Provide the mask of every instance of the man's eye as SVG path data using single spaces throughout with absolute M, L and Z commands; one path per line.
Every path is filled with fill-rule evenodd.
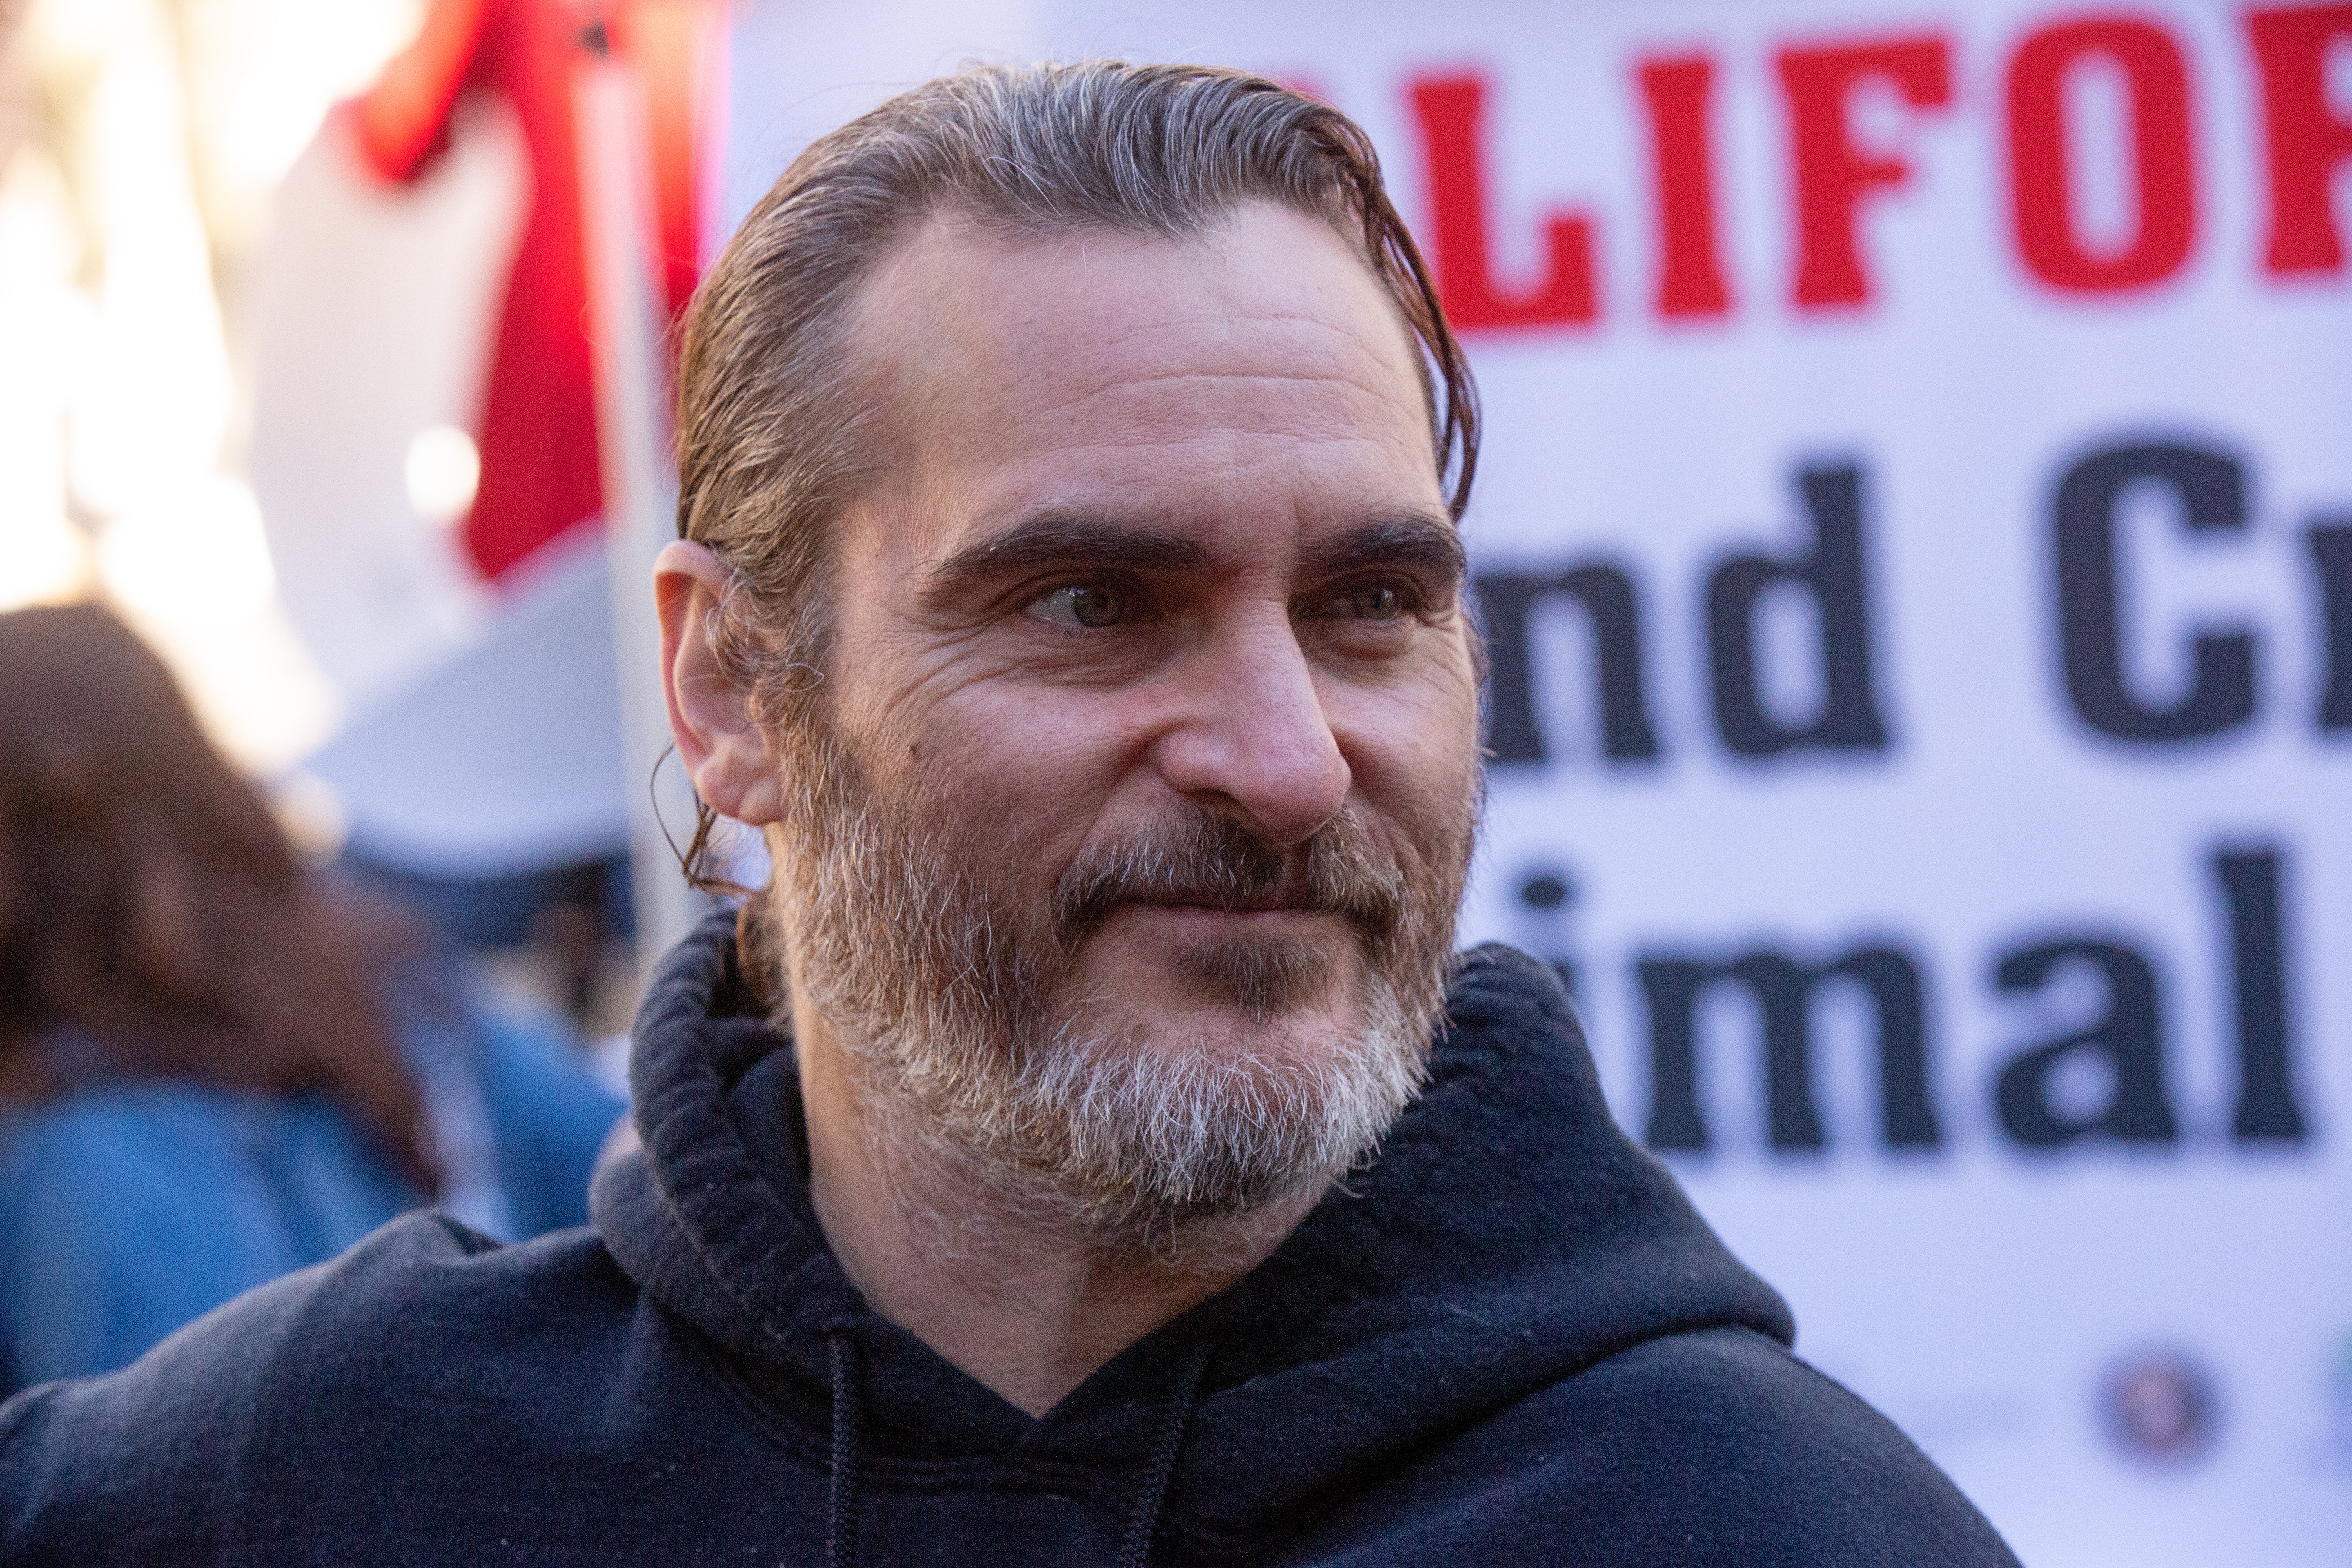
M 1073 584 L 1056 588 L 1030 603 L 1025 613 L 1054 625 L 1079 628 L 1099 628 L 1115 625 L 1128 617 L 1130 608 L 1128 596 L 1117 589 L 1097 584 Z
M 1360 587 L 1351 592 L 1348 601 L 1348 613 L 1356 619 L 1375 622 L 1386 622 L 1397 619 L 1405 614 L 1405 599 L 1394 584 L 1374 584 Z

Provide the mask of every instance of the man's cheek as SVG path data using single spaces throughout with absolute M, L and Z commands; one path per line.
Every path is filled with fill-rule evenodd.
M 965 820 L 977 823 L 1010 854 L 1017 842 L 1024 853 L 1074 852 L 1115 782 L 1099 753 L 1080 742 L 1087 731 L 1076 719 L 1055 724 L 1016 723 L 961 725 L 941 739 L 924 771 L 937 797 L 951 799 Z

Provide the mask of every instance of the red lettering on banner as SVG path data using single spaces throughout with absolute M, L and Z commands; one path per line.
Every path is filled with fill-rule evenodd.
M 1597 316 L 1590 219 L 1579 214 L 1553 213 L 1545 221 L 1545 270 L 1534 291 L 1511 297 L 1499 290 L 1490 270 L 1481 122 L 1486 82 L 1476 75 L 1413 81 L 1410 94 L 1421 123 L 1433 218 L 1436 270 L 1443 304 L 1456 330 L 1589 322 Z
M 1800 258 L 1792 291 L 1796 304 L 1805 309 L 1864 303 L 1872 291 L 1858 252 L 1857 220 L 1863 198 L 1906 184 L 1911 166 L 1899 156 L 1864 152 L 1853 142 L 1848 113 L 1853 89 L 1868 80 L 1885 81 L 1916 110 L 1942 108 L 1950 99 L 1948 43 L 1942 37 L 1930 35 L 1828 47 L 1782 50 L 1776 62 L 1789 109 L 1793 176 L 1798 204 Z
M 2276 275 L 2339 271 L 2345 265 L 2345 246 L 2331 209 L 2331 184 L 2337 166 L 2352 154 L 2352 117 L 2327 102 L 2326 57 L 2332 47 L 2352 50 L 2352 4 L 2250 12 L 2245 22 L 2263 77 L 2270 177 L 2271 225 L 2265 264 Z
M 1643 60 L 1638 73 L 1650 115 L 1654 180 L 1658 273 L 1656 310 L 1667 317 L 1718 315 L 1728 310 L 1731 299 L 1721 270 L 1716 231 L 1714 184 L 1708 117 L 1715 64 L 1708 56 Z
M 2082 19 L 2052 26 L 2029 36 L 2013 56 L 2007 85 L 2011 189 L 2016 237 L 2022 258 L 2035 276 L 2055 288 L 2080 292 L 2105 292 L 2147 287 L 2176 272 L 2189 254 L 2196 231 L 2196 208 L 2187 70 L 2179 47 L 2169 35 L 2147 20 L 2117 16 Z M 2098 57 L 2114 61 L 2128 83 L 2137 225 L 2129 244 L 2105 254 L 2084 245 L 2073 204 L 2069 177 L 2072 163 L 2063 98 L 2071 71 Z

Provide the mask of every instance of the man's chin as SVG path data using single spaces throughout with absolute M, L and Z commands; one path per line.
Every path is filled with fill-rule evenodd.
M 1166 1240 L 1224 1220 L 1247 1223 L 1272 1205 L 1316 1190 L 1372 1149 L 1417 1089 L 1425 1067 L 1423 1041 L 1349 927 L 1276 936 L 1263 927 L 1204 933 L 1208 940 L 1176 941 L 1160 921 L 1143 920 L 1108 924 L 1081 949 L 1058 1001 L 1061 1023 L 1046 1049 L 1023 1064 L 1021 1095 L 1037 1113 L 1017 1119 L 1027 1129 L 1054 1129 L 1045 1144 L 1020 1155 L 1024 1170 L 1047 1171 L 1099 1246 L 1125 1237 Z

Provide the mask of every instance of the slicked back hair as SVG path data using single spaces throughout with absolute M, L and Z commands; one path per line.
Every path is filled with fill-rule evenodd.
M 1203 233 L 1244 204 L 1265 201 L 1323 219 L 1358 247 L 1419 343 L 1436 470 L 1458 521 L 1475 474 L 1479 424 L 1475 386 L 1420 251 L 1387 195 L 1370 138 L 1337 109 L 1264 78 L 1217 67 L 1092 61 L 1023 68 L 971 67 L 918 87 L 810 144 L 744 221 L 696 297 L 686 322 L 678 379 L 679 536 L 711 547 L 732 578 L 711 629 L 718 658 L 751 694 L 754 716 L 789 746 L 813 733 L 829 648 L 832 522 L 873 474 L 872 410 L 858 393 L 845 340 L 859 286 L 918 221 L 948 211 L 1024 236 L 1102 229 L 1177 240 Z M 705 807 L 686 858 L 688 876 L 707 888 L 728 886 L 710 871 L 712 816 Z

